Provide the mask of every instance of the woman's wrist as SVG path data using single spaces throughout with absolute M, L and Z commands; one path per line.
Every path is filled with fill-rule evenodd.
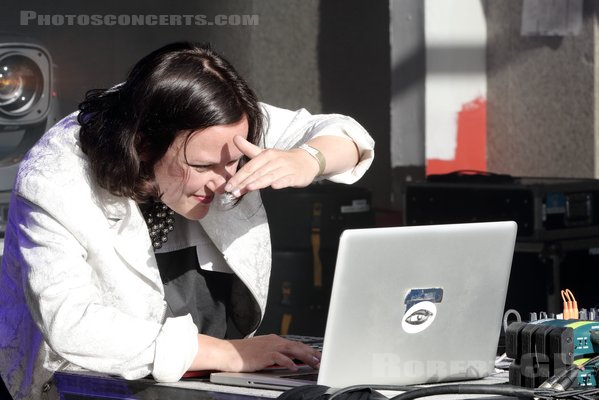
M 231 370 L 233 362 L 230 354 L 234 354 L 234 348 L 229 341 L 202 334 L 198 334 L 198 350 L 192 364 L 189 369 L 192 370 Z
M 298 147 L 298 148 L 303 150 L 309 154 L 318 164 L 319 169 L 316 177 L 323 175 L 326 168 L 326 160 L 323 154 L 318 149 L 314 147 L 304 143 Z
M 358 148 L 355 142 L 348 137 L 331 136 L 326 135 L 314 137 L 309 142 L 305 143 L 312 148 L 317 149 L 325 162 L 323 172 L 316 176 L 323 175 L 329 176 L 342 173 L 355 167 L 359 161 L 360 155 Z M 320 165 L 315 155 L 310 155 L 317 164 L 320 170 Z

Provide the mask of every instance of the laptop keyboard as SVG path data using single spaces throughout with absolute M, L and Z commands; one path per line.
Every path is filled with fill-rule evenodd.
M 323 345 L 323 337 L 308 336 L 302 335 L 283 335 L 282 337 L 289 340 L 298 341 L 308 345 L 317 350 L 322 351 Z

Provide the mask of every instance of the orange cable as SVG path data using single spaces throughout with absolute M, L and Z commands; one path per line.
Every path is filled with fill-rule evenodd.
M 571 319 L 578 319 L 578 314 L 579 314 L 577 302 L 573 294 L 570 290 L 571 289 L 566 289 L 566 293 L 568 293 L 571 297 Z
M 565 290 L 561 290 L 561 295 L 563 303 L 563 319 L 565 320 L 570 319 L 571 309 L 569 300 L 569 296 Z

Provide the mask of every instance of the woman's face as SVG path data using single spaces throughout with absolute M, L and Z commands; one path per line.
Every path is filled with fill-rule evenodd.
M 206 129 L 193 132 L 185 145 L 186 135 L 179 135 L 162 158 L 154 167 L 155 178 L 162 195 L 161 199 L 166 205 L 177 213 L 191 220 L 199 220 L 206 215 L 216 194 L 222 194 L 226 183 L 235 172 L 243 153 L 234 145 L 233 136 L 240 136 L 247 139 L 248 131 L 247 117 L 243 117 L 239 122 L 228 125 L 213 126 Z

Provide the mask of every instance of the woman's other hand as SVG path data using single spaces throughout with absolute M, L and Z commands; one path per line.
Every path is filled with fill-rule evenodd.
M 251 338 L 235 340 L 223 340 L 204 335 L 198 335 L 199 349 L 190 370 L 215 370 L 233 372 L 248 372 L 260 370 L 275 365 L 297 371 L 297 365 L 294 360 L 298 360 L 314 368 L 319 368 L 321 353 L 315 349 L 305 344 L 283 338 L 277 335 L 256 336 Z

